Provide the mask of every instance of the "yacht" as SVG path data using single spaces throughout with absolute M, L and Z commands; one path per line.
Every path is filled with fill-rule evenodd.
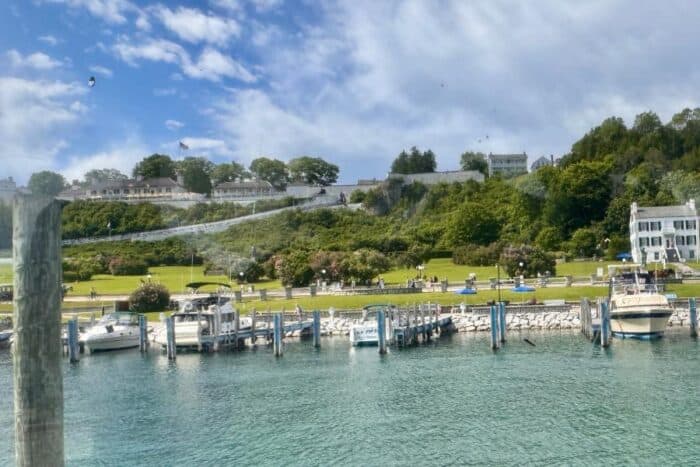
M 669 319 L 673 312 L 667 297 L 659 291 L 656 283 L 647 272 L 634 271 L 636 272 L 627 272 L 611 278 L 610 287 L 610 324 L 612 333 L 619 337 L 629 337 L 647 339 L 662 337 Z
M 83 334 L 79 336 L 79 341 L 90 351 L 114 350 L 130 348 L 139 346 L 139 341 L 140 333 L 139 329 L 138 314 L 129 312 L 115 312 L 104 315 L 94 326 L 87 329 Z
M 178 310 L 172 316 L 174 320 L 175 344 L 177 348 L 190 348 L 207 349 L 213 347 L 215 342 L 225 345 L 234 343 L 235 337 L 235 311 L 229 298 L 216 295 L 207 297 L 180 301 Z M 239 320 L 239 332 L 250 330 L 252 326 L 252 318 L 242 316 Z M 167 346 L 167 333 L 164 326 L 155 336 L 155 342 L 163 346 Z
M 392 327 L 392 312 L 396 308 L 390 305 L 368 305 L 363 308 L 362 313 L 362 318 L 356 321 L 351 325 L 349 335 L 350 341 L 353 346 L 371 345 L 378 345 L 378 334 L 377 311 L 384 308 L 385 312 L 385 320 L 386 326 L 385 335 L 388 343 L 391 337 Z

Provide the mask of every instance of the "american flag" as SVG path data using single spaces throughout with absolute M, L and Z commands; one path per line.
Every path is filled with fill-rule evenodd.
M 184 150 L 188 150 L 189 148 L 189 146 L 184 143 L 181 140 L 179 143 L 179 148 Z

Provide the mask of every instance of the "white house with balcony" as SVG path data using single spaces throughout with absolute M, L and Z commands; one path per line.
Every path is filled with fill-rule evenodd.
M 487 158 L 489 174 L 491 176 L 498 174 L 506 178 L 516 176 L 522 174 L 527 173 L 527 155 L 524 151 L 522 154 L 497 154 L 489 153 Z
M 699 219 L 694 199 L 683 205 L 674 206 L 640 207 L 636 202 L 632 203 L 629 228 L 630 232 L 631 252 L 634 262 L 671 262 L 698 261 L 698 246 L 700 242 L 698 225 Z

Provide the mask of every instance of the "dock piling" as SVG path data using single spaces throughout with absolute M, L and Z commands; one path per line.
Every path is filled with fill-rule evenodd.
M 148 347 L 147 330 L 147 323 L 146 316 L 140 313 L 138 317 L 139 331 L 139 348 L 141 352 L 146 352 Z
M 321 322 L 320 315 L 320 311 L 314 309 L 313 314 L 313 345 L 316 349 L 320 347 Z
M 386 341 L 386 330 L 385 311 L 382 309 L 377 312 L 377 324 L 378 350 L 380 354 L 384 354 L 387 352 Z
M 498 308 L 499 316 L 499 326 L 500 342 L 506 342 L 506 310 L 504 302 L 499 302 Z
M 273 319 L 274 332 L 273 333 L 273 351 L 275 356 L 279 357 L 283 355 L 282 342 L 282 336 L 283 332 L 282 325 L 282 313 L 275 313 Z
M 255 345 L 257 337 L 256 336 L 256 310 L 253 308 L 251 312 L 251 345 Z
M 44 465 L 64 466 L 63 399 L 63 382 L 61 348 L 61 237 L 60 233 L 61 217 L 60 203 L 52 199 L 17 195 L 13 203 L 13 246 L 14 308 L 13 315 L 14 339 L 12 355 L 13 369 L 15 440 L 15 462 L 17 466 Z
M 78 337 L 79 332 L 78 329 L 78 321 L 76 317 L 68 321 L 67 336 L 67 342 L 69 361 L 73 363 L 79 362 L 80 358 L 79 352 L 80 352 Z
M 498 333 L 499 335 L 498 314 L 496 305 L 491 305 L 490 310 L 490 326 L 491 344 L 491 348 L 496 351 L 500 345 L 499 338 Z
M 173 317 L 168 317 L 165 319 L 166 331 L 166 340 L 167 356 L 169 360 L 176 360 L 176 346 L 174 326 L 174 321 Z
M 610 343 L 610 328 L 609 313 L 608 302 L 605 300 L 601 300 L 599 304 L 600 314 L 600 345 L 603 347 L 608 347 Z
M 698 323 L 696 303 L 696 298 L 689 298 L 689 317 L 690 333 L 691 337 L 696 338 L 698 337 Z
M 240 310 L 236 309 L 234 313 L 234 347 L 237 351 L 238 350 L 240 346 L 239 336 L 240 330 Z

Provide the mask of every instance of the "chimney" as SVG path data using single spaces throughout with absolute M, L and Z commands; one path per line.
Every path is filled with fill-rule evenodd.
M 184 177 L 182 173 L 181 172 L 177 172 L 176 175 L 176 180 L 178 185 L 183 186 L 184 186 Z
M 143 175 L 140 174 L 136 176 L 136 181 L 139 182 L 143 181 L 144 178 Z
M 696 199 L 692 198 L 687 202 L 687 206 L 693 211 L 697 210 L 696 209 L 696 205 L 695 200 Z
M 638 211 L 638 206 L 637 202 L 633 202 L 631 205 L 631 212 L 632 214 L 636 214 Z

